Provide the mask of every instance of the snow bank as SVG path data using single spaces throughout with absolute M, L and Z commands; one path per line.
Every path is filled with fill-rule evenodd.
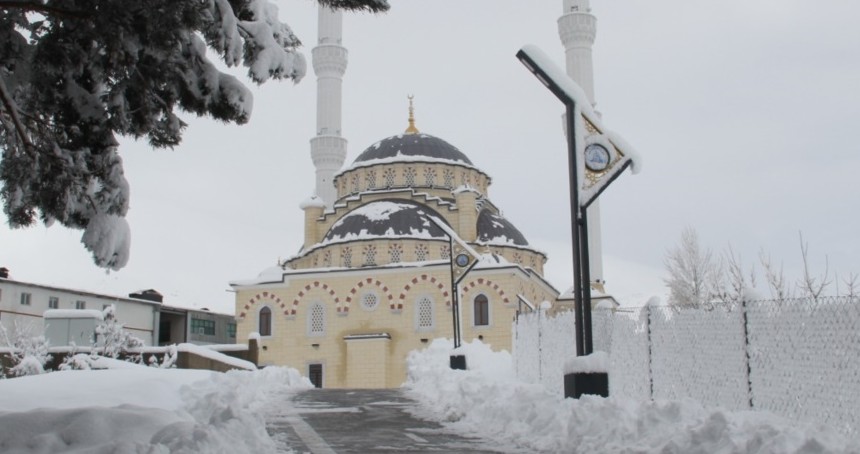
M 290 392 L 312 386 L 293 369 L 271 368 L 253 372 L 235 371 L 222 374 L 204 371 L 147 368 L 142 366 L 131 369 L 56 372 L 44 375 L 0 381 L 0 438 L 0 451 L 20 453 L 77 452 L 214 453 L 244 453 L 273 452 L 276 448 L 266 432 L 260 409 L 267 404 L 273 393 Z
M 408 379 L 404 387 L 421 405 L 420 416 L 440 421 L 454 430 L 469 432 L 506 443 L 519 450 L 550 452 L 646 453 L 655 452 L 677 453 L 696 452 L 744 453 L 753 452 L 784 453 L 806 452 L 825 453 L 855 452 L 860 449 L 860 443 L 848 441 L 832 429 L 804 425 L 763 412 L 736 412 L 704 407 L 692 401 L 662 401 L 642 403 L 627 399 L 586 396 L 579 400 L 565 399 L 557 393 L 550 393 L 541 385 L 518 382 L 514 377 L 510 356 L 507 352 L 495 353 L 478 342 L 464 345 L 469 371 L 458 371 L 449 369 L 450 341 L 437 339 L 425 350 L 412 352 L 408 358 Z

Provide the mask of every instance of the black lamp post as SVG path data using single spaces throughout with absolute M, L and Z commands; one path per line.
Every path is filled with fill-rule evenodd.
M 574 276 L 575 322 L 576 350 L 577 356 L 584 356 L 593 353 L 591 321 L 591 300 L 587 226 L 587 205 L 580 202 L 580 187 L 577 156 L 576 100 L 571 86 L 576 87 L 574 82 L 536 48 L 529 46 L 520 50 L 516 56 L 531 73 L 565 105 L 566 113 L 567 142 L 569 167 L 571 227 Z M 578 397 L 583 394 L 595 394 L 608 396 L 608 374 L 588 374 L 566 374 L 565 379 L 565 397 Z M 595 383 L 593 375 L 601 375 Z

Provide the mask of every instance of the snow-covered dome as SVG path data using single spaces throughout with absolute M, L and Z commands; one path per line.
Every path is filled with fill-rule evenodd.
M 528 242 L 520 231 L 509 221 L 500 215 L 484 208 L 480 213 L 477 222 L 477 229 L 478 241 L 484 243 L 488 244 L 528 246 Z
M 471 166 L 473 164 L 468 157 L 457 148 L 444 140 L 434 136 L 422 133 L 407 133 L 386 138 L 370 146 L 357 157 L 353 164 L 379 160 L 396 160 L 401 157 L 405 160 L 414 160 L 423 158 L 464 163 Z
M 363 205 L 346 214 L 334 224 L 325 236 L 323 242 L 333 242 L 384 237 L 391 238 L 409 237 L 414 238 L 447 238 L 444 232 L 428 218 L 432 216 L 445 223 L 444 218 L 435 211 L 424 205 L 406 200 L 380 200 Z

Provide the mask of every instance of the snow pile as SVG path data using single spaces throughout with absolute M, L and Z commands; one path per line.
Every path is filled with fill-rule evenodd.
M 124 364 L 122 369 L 91 371 L 68 371 L 0 381 L 0 408 L 7 410 L 0 413 L 0 451 L 22 453 L 73 452 L 218 453 L 274 452 L 276 446 L 266 433 L 260 409 L 268 403 L 273 394 L 308 388 L 312 385 L 291 368 L 270 368 L 253 372 L 237 371 L 220 374 L 207 371 L 158 369 Z
M 458 371 L 449 369 L 450 341 L 437 339 L 425 350 L 412 352 L 408 359 L 409 377 L 405 386 L 409 394 L 421 403 L 421 416 L 441 421 L 454 430 L 469 432 L 506 443 L 520 450 L 547 452 L 647 453 L 654 452 L 744 453 L 753 452 L 784 453 L 804 452 L 827 453 L 855 452 L 860 449 L 858 441 L 850 442 L 830 428 L 815 428 L 762 412 L 732 411 L 704 407 L 692 401 L 674 401 L 638 402 L 628 399 L 586 396 L 579 400 L 565 399 L 557 393 L 550 393 L 541 385 L 518 382 L 515 378 L 508 352 L 495 353 L 479 342 L 464 345 L 469 371 Z

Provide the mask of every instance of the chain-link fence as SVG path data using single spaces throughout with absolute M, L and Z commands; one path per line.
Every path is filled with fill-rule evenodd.
M 710 304 L 697 308 L 681 308 L 673 306 L 654 306 L 593 311 L 594 349 L 609 352 L 610 395 L 636 399 L 695 399 L 706 405 L 736 410 L 750 409 L 767 410 L 789 417 L 830 425 L 852 435 L 860 431 L 860 301 L 853 297 Z M 514 358 L 518 374 L 527 381 L 541 382 L 559 393 L 563 392 L 562 367 L 565 358 L 575 354 L 574 319 L 572 312 L 550 317 L 537 312 L 520 316 L 515 324 Z

